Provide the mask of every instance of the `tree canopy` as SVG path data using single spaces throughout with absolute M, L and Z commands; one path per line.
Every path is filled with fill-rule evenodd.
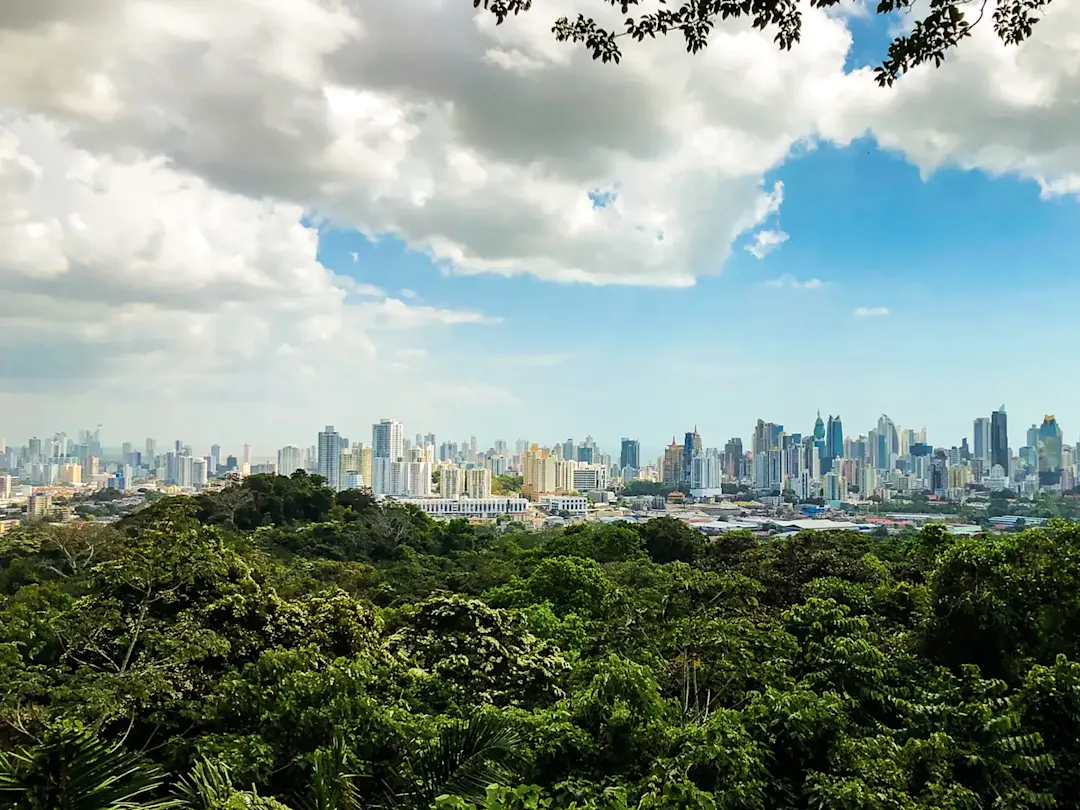
M 1060 521 L 1014 533 L 955 537 L 936 525 L 902 537 L 830 531 L 766 539 L 741 530 L 710 539 L 670 517 L 637 524 L 581 524 L 540 532 L 432 520 L 414 509 L 359 493 L 334 493 L 313 476 L 250 476 L 243 484 L 195 498 L 165 498 L 115 524 L 25 524 L 0 538 L 0 810 L 390 810 L 947 810 L 1076 807 L 1080 789 L 1080 526 Z
M 583 45 L 597 61 L 620 63 L 624 44 L 671 34 L 682 36 L 688 53 L 696 54 L 708 46 L 712 29 L 725 20 L 747 19 L 755 29 L 775 32 L 774 43 L 782 50 L 791 50 L 802 38 L 802 18 L 798 0 L 592 0 L 598 12 L 611 16 L 613 11 L 623 18 L 618 28 L 604 26 L 593 17 L 580 13 L 574 18 L 560 17 L 551 28 L 556 40 Z M 933 0 L 922 17 L 911 19 L 906 32 L 898 35 L 889 43 L 886 55 L 875 69 L 876 83 L 887 87 L 910 70 L 928 62 L 940 67 L 948 53 L 960 45 L 989 12 L 995 33 L 1005 45 L 1016 45 L 1028 38 L 1051 0 L 984 0 Z M 534 0 L 473 0 L 474 9 L 481 6 L 493 15 L 498 23 L 531 9 Z M 915 0 L 879 0 L 874 10 L 878 15 L 911 14 L 916 7 Z M 838 5 L 841 0 L 811 0 L 810 7 L 827 8 Z

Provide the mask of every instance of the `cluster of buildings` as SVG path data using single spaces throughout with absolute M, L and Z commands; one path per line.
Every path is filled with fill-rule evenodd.
M 611 504 L 622 485 L 637 480 L 654 482 L 698 502 L 717 498 L 731 483 L 765 498 L 823 503 L 880 502 L 925 493 L 943 500 L 962 501 L 973 491 L 1071 491 L 1077 486 L 1077 448 L 1063 443 L 1061 428 L 1052 414 L 1026 430 L 1024 444 L 1013 452 L 1005 407 L 974 419 L 972 435 L 947 448 L 928 444 L 925 429 L 902 428 L 884 413 L 870 431 L 846 435 L 840 416 L 818 417 L 806 435 L 760 419 L 753 428 L 748 449 L 737 436 L 718 447 L 706 447 L 696 428 L 673 440 L 654 461 L 644 461 L 638 439 L 622 438 L 617 457 L 603 452 L 592 436 L 543 446 L 521 439 L 512 447 L 503 439 L 482 450 L 476 438 L 438 443 L 431 432 L 406 439 L 404 425 L 393 418 L 372 425 L 370 443 L 352 442 L 328 425 L 311 446 L 285 445 L 273 459 L 253 460 L 251 446 L 244 443 L 241 454 L 224 456 L 216 443 L 205 456 L 179 440 L 162 449 L 150 438 L 137 448 L 129 441 L 107 452 L 101 443 L 101 427 L 43 439 L 35 437 L 19 448 L 0 441 L 0 504 L 33 496 L 109 488 L 124 491 L 135 487 L 177 493 L 197 491 L 226 476 L 305 471 L 320 475 L 336 490 L 369 489 L 376 495 L 408 502 L 435 516 L 520 516 L 535 505 L 556 514 L 579 518 L 591 504 Z M 35 513 L 49 507 L 44 499 L 32 502 Z

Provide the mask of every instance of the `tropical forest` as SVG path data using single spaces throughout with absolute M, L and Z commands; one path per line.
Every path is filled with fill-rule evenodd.
M 298 472 L 291 477 L 255 475 L 217 492 L 163 498 L 113 522 L 25 523 L 0 536 L 0 807 L 4 810 L 364 810 L 937 810 L 1080 808 L 1080 526 L 1059 520 L 1018 532 L 954 536 L 938 525 L 899 534 L 828 531 L 762 538 L 741 530 L 710 538 L 668 516 L 634 524 L 579 523 L 549 530 L 432 520 L 411 506 L 375 501 L 366 491 L 333 492 L 317 477 Z

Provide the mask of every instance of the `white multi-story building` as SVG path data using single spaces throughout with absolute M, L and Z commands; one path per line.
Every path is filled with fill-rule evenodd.
M 411 497 L 430 497 L 432 493 L 432 475 L 430 462 L 424 461 L 407 462 L 406 494 Z
M 373 458 L 388 458 L 394 461 L 403 460 L 405 455 L 405 445 L 403 425 L 394 419 L 384 419 L 373 426 L 372 433 Z
M 588 500 L 586 496 L 574 495 L 548 495 L 538 498 L 539 506 L 552 512 L 566 512 L 574 516 L 586 516 L 588 507 Z
M 470 498 L 479 499 L 489 498 L 491 496 L 492 482 L 491 470 L 483 467 L 475 467 L 466 471 L 466 491 Z
M 574 460 L 560 460 L 556 459 L 554 463 L 555 474 L 554 481 L 554 491 L 575 491 L 574 475 L 579 466 L 578 462 Z
M 206 486 L 208 482 L 208 463 L 205 457 L 191 458 L 191 485 L 196 488 L 201 488 Z M 125 469 L 124 474 L 125 479 L 129 480 L 127 477 L 129 471 Z
M 343 489 L 363 489 L 365 485 L 364 479 L 362 473 L 354 471 L 352 472 L 344 473 Z
M 328 425 L 323 432 L 318 433 L 317 456 L 317 473 L 324 478 L 328 486 L 336 489 L 340 487 L 341 480 L 340 455 L 343 448 L 347 445 L 347 441 L 336 432 L 333 426 Z
M 304 468 L 303 454 L 300 447 L 295 445 L 287 445 L 278 451 L 277 458 L 277 469 L 280 474 L 286 476 L 290 476 L 296 471 Z
M 182 488 L 190 488 L 194 486 L 193 481 L 193 457 L 189 455 L 181 455 L 176 458 L 177 468 L 176 484 Z
M 528 509 L 528 501 L 523 498 L 493 497 L 478 499 L 463 497 L 454 499 L 446 498 L 400 498 L 399 502 L 413 505 L 433 517 L 438 518 L 471 517 L 469 518 L 492 519 L 502 516 L 524 516 Z
M 441 497 L 453 499 L 459 498 L 464 492 L 464 473 L 462 469 L 456 466 L 444 466 L 441 470 L 439 478 L 439 490 Z
M 394 462 L 389 458 L 372 456 L 372 478 L 370 485 L 373 493 L 386 495 L 393 494 L 393 490 L 392 486 L 393 482 L 392 469 L 394 464 L 398 464 L 401 462 Z
M 721 489 L 723 472 L 723 459 L 719 451 L 714 448 L 709 448 L 693 457 L 691 461 L 691 475 L 690 486 L 691 490 L 708 490 Z
M 572 482 L 571 491 L 580 492 L 591 492 L 605 489 L 607 485 L 607 469 L 600 465 L 579 465 L 572 473 Z

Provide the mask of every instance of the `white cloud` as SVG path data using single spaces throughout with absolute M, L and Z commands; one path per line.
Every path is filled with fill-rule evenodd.
M 889 309 L 885 307 L 859 307 L 854 310 L 853 314 L 858 317 L 881 317 L 888 316 L 890 313 Z
M 785 274 L 777 278 L 765 282 L 767 286 L 778 288 L 783 288 L 805 290 L 810 290 L 819 289 L 824 286 L 824 282 L 820 279 L 816 278 L 811 278 L 804 281 L 799 281 L 793 274 Z
M 337 224 L 397 235 L 461 272 L 528 273 L 559 281 L 685 286 L 702 274 L 719 272 L 734 238 L 756 226 L 780 201 L 762 179 L 800 141 L 814 135 L 818 99 L 833 94 L 851 38 L 843 21 L 807 8 L 803 43 L 790 53 L 778 53 L 770 37 L 739 23 L 716 32 L 712 48 L 692 60 L 676 38 L 637 45 L 618 68 L 593 62 L 583 50 L 553 41 L 551 18 L 576 9 L 585 0 L 559 0 L 499 27 L 465 3 L 304 0 L 281 4 L 229 0 L 107 0 L 58 27 L 28 21 L 0 36 L 0 101 L 64 121 L 74 140 L 96 153 L 157 155 L 221 188 L 257 198 L 283 199 L 315 209 Z M 617 200 L 602 209 L 591 205 L 589 190 L 618 186 Z M 23 16 L 61 7 L 21 3 Z
M 194 424 L 213 411 L 215 424 L 235 418 L 237 434 L 251 429 L 251 422 L 224 406 L 235 401 L 257 414 L 265 402 L 298 403 L 331 391 L 338 397 L 370 387 L 384 365 L 384 350 L 394 350 L 394 333 L 405 331 L 412 342 L 450 326 L 498 323 L 498 319 L 477 312 L 435 307 L 411 307 L 373 287 L 335 274 L 317 262 L 318 232 L 302 224 L 303 207 L 292 203 L 264 201 L 220 189 L 157 158 L 99 156 L 69 144 L 59 126 L 41 117 L 0 114 L 0 337 L 4 359 L 0 366 L 0 409 L 9 425 L 67 409 L 54 423 L 61 427 L 79 411 L 132 424 L 151 413 L 157 425 L 175 405 L 177 424 Z M 285 425 L 307 419 L 299 406 L 265 417 Z M 314 377 L 314 385 L 298 386 L 300 376 Z
M 855 77 L 843 85 L 843 99 L 824 109 L 821 121 L 824 135 L 843 142 L 871 131 L 882 146 L 901 152 L 927 175 L 942 166 L 951 165 L 967 169 L 980 169 L 992 175 L 1013 174 L 1036 181 L 1045 194 L 1080 193 L 1080 144 L 1073 134 L 1080 130 L 1080 50 L 1077 46 L 1077 33 L 1080 29 L 1080 1 L 1056 1 L 1046 7 L 1044 18 L 1034 27 L 1032 38 L 1019 46 L 1004 46 L 994 32 L 991 18 L 984 19 L 941 69 L 919 68 L 885 91 Z
M 405 288 L 400 290 L 398 294 L 401 298 L 408 299 L 414 299 L 418 297 L 418 294 L 414 290 Z
M 762 259 L 768 254 L 772 252 L 788 240 L 789 235 L 783 231 L 766 229 L 756 232 L 753 236 L 753 241 L 744 248 L 757 259 Z

